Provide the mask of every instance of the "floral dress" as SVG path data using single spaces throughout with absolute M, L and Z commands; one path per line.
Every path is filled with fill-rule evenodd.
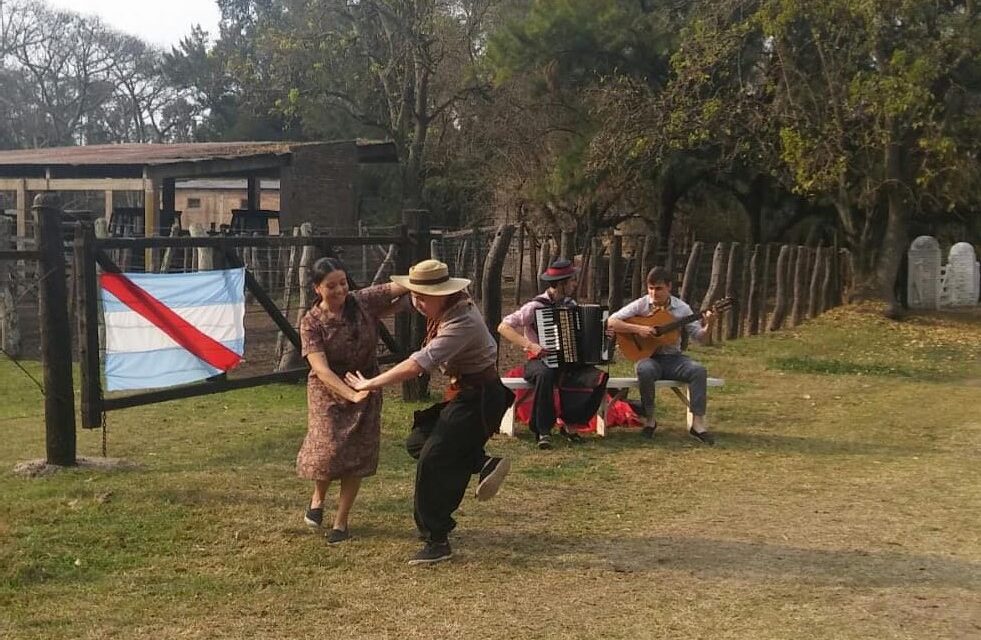
M 380 390 L 372 391 L 366 401 L 355 404 L 335 396 L 311 369 L 307 383 L 308 405 L 308 431 L 297 457 L 297 475 L 302 478 L 323 481 L 351 476 L 366 477 L 376 473 L 379 456 L 382 394 Z M 352 323 L 340 317 L 328 319 L 326 311 L 315 305 L 301 320 L 300 329 L 303 356 L 317 352 L 324 353 L 330 367 L 342 380 L 348 371 L 361 371 L 367 378 L 379 374 L 376 350 L 378 338 L 377 322 L 380 315 L 390 308 L 393 301 L 392 285 L 387 284 L 355 291 L 348 294 L 355 300 L 357 321 Z

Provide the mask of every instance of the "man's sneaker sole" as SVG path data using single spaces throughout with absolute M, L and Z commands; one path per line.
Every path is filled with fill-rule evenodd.
M 453 557 L 452 551 L 436 558 L 424 558 L 426 559 L 413 558 L 408 561 L 408 565 L 413 566 L 430 565 L 449 560 Z
M 476 490 L 476 497 L 478 501 L 485 501 L 494 497 L 498 492 L 505 479 L 509 472 L 511 465 L 510 460 L 506 458 L 501 458 L 497 465 L 491 473 L 480 481 Z

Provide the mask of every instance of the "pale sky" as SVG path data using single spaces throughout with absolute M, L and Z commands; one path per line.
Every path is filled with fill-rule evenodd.
M 86 15 L 97 15 L 105 23 L 120 31 L 137 36 L 144 40 L 168 50 L 189 33 L 193 24 L 199 24 L 207 31 L 212 40 L 217 39 L 218 31 L 219 11 L 215 0 L 45 0 L 50 6 L 67 9 Z

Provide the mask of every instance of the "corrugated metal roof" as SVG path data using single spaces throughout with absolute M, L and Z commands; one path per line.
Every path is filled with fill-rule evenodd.
M 5 151 L 0 151 L 0 166 L 31 166 L 86 165 L 90 166 L 109 165 L 140 165 L 147 166 L 214 159 L 237 159 L 251 156 L 271 154 L 287 154 L 296 143 L 274 142 L 229 142 L 223 143 L 149 144 L 124 144 L 96 145 Z

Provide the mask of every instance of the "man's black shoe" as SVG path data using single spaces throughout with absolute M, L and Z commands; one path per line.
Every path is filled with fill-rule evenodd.
M 477 499 L 481 501 L 489 500 L 495 496 L 503 483 L 510 469 L 511 464 L 508 459 L 495 457 L 491 457 L 485 463 L 479 474 L 479 479 L 475 494 Z
M 429 542 L 407 562 L 410 565 L 417 565 L 434 564 L 442 561 L 449 560 L 452 556 L 452 552 L 448 542 L 443 542 L 437 543 L 433 542 Z
M 310 527 L 315 529 L 320 527 L 322 525 L 323 515 L 323 507 L 318 508 L 308 508 L 305 514 L 304 519 L 305 524 Z
M 579 433 L 574 431 L 570 431 L 563 427 L 560 430 L 560 434 L 569 442 L 575 444 L 580 444 L 585 441 Z
M 349 530 L 344 530 L 333 528 L 326 535 L 327 542 L 330 544 L 336 544 L 348 540 L 351 536 Z
M 641 436 L 646 439 L 652 439 L 655 433 L 656 429 L 656 425 L 652 426 L 646 426 L 642 428 L 641 432 Z
M 548 450 L 552 449 L 550 438 L 548 435 L 543 435 L 539 436 L 538 435 L 537 444 L 538 449 L 543 450 Z
M 689 435 L 694 438 L 705 444 L 711 445 L 715 445 L 715 439 L 712 433 L 707 430 L 700 432 L 698 432 L 693 429 L 689 429 Z

